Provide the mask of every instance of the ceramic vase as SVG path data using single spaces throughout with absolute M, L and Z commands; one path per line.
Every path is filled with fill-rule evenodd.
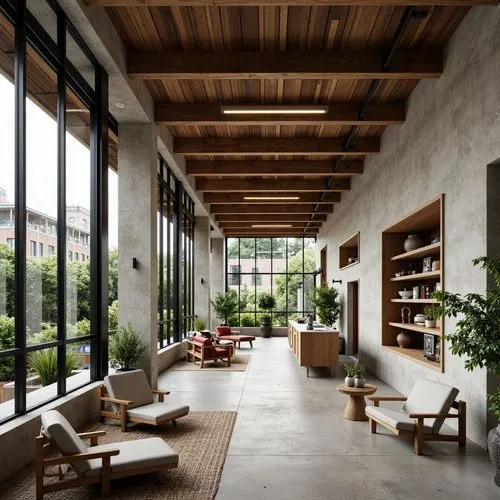
M 404 248 L 405 252 L 408 252 L 422 247 L 423 246 L 423 242 L 421 238 L 416 234 L 409 234 L 407 238 L 404 243 Z
M 365 385 L 366 381 L 364 377 L 355 377 L 354 382 L 354 386 L 357 388 L 363 388 Z
M 355 381 L 354 377 L 352 377 L 346 376 L 344 382 L 347 387 L 354 387 L 355 385 Z
M 436 326 L 436 320 L 427 320 L 426 318 L 425 323 L 425 327 L 430 328 L 435 328 Z
M 500 487 L 500 422 L 497 426 L 489 431 L 487 441 L 488 450 L 490 458 L 496 468 L 496 473 L 494 481 L 496 485 Z
M 407 348 L 411 345 L 411 341 L 412 339 L 410 334 L 402 331 L 397 335 L 396 340 L 399 346 L 403 348 Z

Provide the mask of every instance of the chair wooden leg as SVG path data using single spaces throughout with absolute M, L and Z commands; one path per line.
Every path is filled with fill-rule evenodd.
M 123 405 L 121 405 L 120 412 L 120 427 L 122 432 L 127 432 L 127 414 L 126 407 Z
M 466 447 L 466 402 L 462 401 L 459 401 L 459 407 L 458 411 L 460 416 L 458 420 L 458 439 L 459 447 Z
M 250 343 L 251 348 L 253 348 L 253 344 L 251 340 Z
M 101 488 L 101 493 L 103 497 L 109 496 L 110 492 L 111 469 L 110 466 L 110 457 L 102 457 L 102 465 Z
M 102 415 L 102 413 L 105 409 L 105 402 L 101 399 L 100 402 L 100 409 L 101 413 L 100 418 L 100 422 L 104 423 L 105 419 L 105 416 Z M 100 396 L 101 398 L 104 397 L 106 396 L 106 391 L 104 386 L 102 384 L 99 389 L 100 391 Z
M 231 356 L 228 356 L 227 360 L 228 358 L 228 366 L 231 366 Z
M 415 454 L 420 455 L 421 455 L 423 451 L 424 429 L 424 423 L 422 418 L 418 418 L 416 422 L 416 427 L 414 435 L 414 448 Z
M 200 368 L 204 368 L 204 361 L 205 360 L 201 359 L 200 366 Z
M 374 434 L 376 433 L 377 429 L 377 422 L 375 420 L 369 419 L 370 432 Z
M 177 422 L 174 418 L 174 420 L 172 420 L 172 424 L 174 428 L 175 427 L 177 426 Z
M 44 440 L 42 436 L 36 437 L 36 500 L 43 500 L 43 483 L 44 465 L 43 467 L 44 451 L 43 447 L 44 445 Z

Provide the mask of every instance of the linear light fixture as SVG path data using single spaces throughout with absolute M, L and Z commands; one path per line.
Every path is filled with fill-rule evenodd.
M 233 105 L 229 106 L 221 106 L 221 112 L 224 114 L 325 114 L 329 111 L 329 106 L 315 105 L 280 105 L 276 106 L 270 105 L 257 105 L 253 106 L 247 105 L 244 106 L 240 105 Z
M 244 200 L 252 200 L 254 201 L 259 200 L 272 201 L 272 200 L 279 201 L 294 200 L 298 200 L 301 198 L 298 196 L 246 196 L 245 195 Z
M 292 226 L 292 224 L 252 224 L 251 228 L 291 228 Z

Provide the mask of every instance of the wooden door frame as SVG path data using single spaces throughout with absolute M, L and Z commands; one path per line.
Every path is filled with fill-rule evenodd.
M 346 354 L 351 355 L 358 355 L 359 349 L 359 294 L 360 280 L 358 279 L 347 282 L 347 301 L 346 336 Z M 357 289 L 357 303 L 354 302 L 354 290 Z M 354 329 L 354 325 L 357 324 L 357 331 L 355 336 Z M 354 316 L 356 313 L 356 321 Z

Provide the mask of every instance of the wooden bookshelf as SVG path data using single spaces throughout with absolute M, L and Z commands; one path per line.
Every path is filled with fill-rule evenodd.
M 339 245 L 339 269 L 344 269 L 355 265 L 359 263 L 360 253 L 360 233 L 358 232 Z M 355 259 L 354 262 L 349 262 L 350 258 L 351 260 Z
M 382 232 L 382 346 L 390 352 L 440 372 L 444 371 L 443 352 L 443 319 L 436 328 L 430 328 L 414 323 L 415 314 L 422 314 L 426 306 L 439 303 L 429 296 L 429 292 L 435 291 L 437 283 L 444 290 L 444 227 L 443 223 L 444 195 L 441 195 L 397 222 Z M 439 362 L 425 358 L 423 350 L 425 334 L 432 335 L 435 343 L 441 349 Z M 423 242 L 422 247 L 406 252 L 404 248 L 404 244 L 409 234 L 417 234 Z M 396 337 L 402 331 L 411 335 L 411 344 L 409 348 L 403 348 L 398 345 Z M 399 297 L 398 290 L 418 288 L 419 298 L 403 299 Z M 401 310 L 404 306 L 411 310 L 409 323 L 402 323 Z M 426 266 L 435 261 L 440 260 L 439 270 L 428 270 L 424 265 L 424 258 Z M 395 275 L 402 272 L 402 276 Z

